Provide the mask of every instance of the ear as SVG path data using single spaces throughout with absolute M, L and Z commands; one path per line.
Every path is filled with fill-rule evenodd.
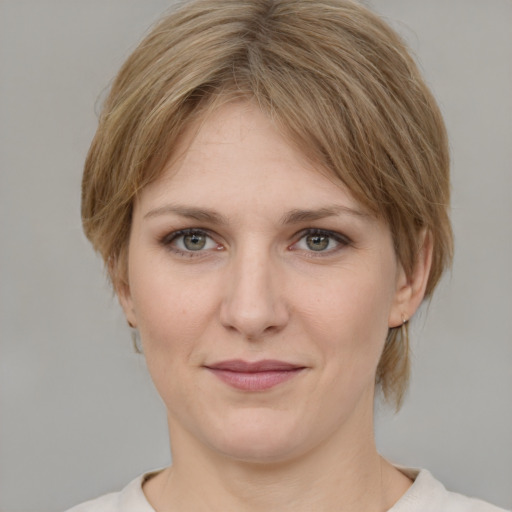
M 388 327 L 397 327 L 410 320 L 422 302 L 424 297 L 432 262 L 433 243 L 431 233 L 424 229 L 420 236 L 420 248 L 417 255 L 413 270 L 410 276 L 408 276 L 400 263 L 398 268 L 395 294 L 393 305 L 390 312 L 388 323 Z
M 123 252 L 116 261 L 112 260 L 109 261 L 108 269 L 112 282 L 115 293 L 124 312 L 126 320 L 130 327 L 135 328 L 137 325 L 135 311 L 130 289 L 128 277 L 128 266 Z
M 114 287 L 120 304 L 124 312 L 126 320 L 129 326 L 133 328 L 137 328 L 137 324 L 134 306 L 130 290 L 129 283 L 122 283 Z

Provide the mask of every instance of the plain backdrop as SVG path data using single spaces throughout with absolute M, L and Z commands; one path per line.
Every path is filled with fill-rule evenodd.
M 166 0 L 0 0 L 0 242 L 1 246 L 0 387 L 0 511 L 5 512 L 53 512 L 108 491 L 119 489 L 137 474 L 170 463 L 164 409 L 150 382 L 142 357 L 133 353 L 128 329 L 104 277 L 102 265 L 82 235 L 79 212 L 80 184 L 83 160 L 95 129 L 98 106 L 115 72 L 149 26 L 171 4 Z M 452 273 L 445 278 L 433 302 L 415 320 L 413 332 L 414 357 L 413 380 L 406 404 L 398 416 L 378 405 L 377 436 L 380 451 L 396 463 L 428 468 L 451 489 L 482 498 L 507 508 L 512 506 L 512 32 L 512 1 L 506 0 L 374 0 L 369 3 L 406 37 L 442 107 L 450 134 L 453 160 L 453 218 L 456 240 L 456 256 Z

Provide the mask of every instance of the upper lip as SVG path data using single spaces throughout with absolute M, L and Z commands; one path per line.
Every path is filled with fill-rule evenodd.
M 300 369 L 304 368 L 304 366 L 277 360 L 263 360 L 252 362 L 237 359 L 235 360 L 228 360 L 206 365 L 207 368 L 211 369 L 229 371 L 243 373 L 254 373 L 270 371 L 287 371 Z

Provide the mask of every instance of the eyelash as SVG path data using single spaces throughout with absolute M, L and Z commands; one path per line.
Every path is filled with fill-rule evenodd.
M 189 228 L 172 232 L 161 238 L 160 243 L 165 247 L 174 253 L 184 257 L 195 258 L 203 256 L 210 250 L 200 249 L 196 251 L 190 250 L 183 250 L 172 244 L 182 237 L 196 235 L 207 238 L 214 242 L 217 246 L 217 251 L 223 250 L 222 246 L 215 241 L 210 231 L 199 228 Z M 339 245 L 331 249 L 318 251 L 312 250 L 303 250 L 310 257 L 320 257 L 330 255 L 339 251 L 344 247 L 352 245 L 352 241 L 348 237 L 337 232 L 315 228 L 310 228 L 302 231 L 293 237 L 297 240 L 289 246 L 289 250 L 302 250 L 293 247 L 300 243 L 304 239 L 309 236 L 315 236 L 326 237 L 336 242 Z
M 337 232 L 333 231 L 315 228 L 310 228 L 300 232 L 297 237 L 297 241 L 293 243 L 290 247 L 297 245 L 302 240 L 309 236 L 315 236 L 326 237 L 334 241 L 338 244 L 336 247 L 326 250 L 319 251 L 309 250 L 305 250 L 305 253 L 307 253 L 308 257 L 325 257 L 337 252 L 345 247 L 352 245 L 352 241 L 347 236 Z M 297 251 L 301 249 L 293 249 Z
M 189 250 L 183 250 L 172 244 L 175 242 L 181 237 L 197 235 L 203 237 L 205 237 L 215 242 L 217 246 L 217 250 L 221 250 L 222 248 L 214 239 L 209 231 L 201 228 L 189 228 L 172 232 L 163 237 L 160 242 L 163 246 L 177 255 L 190 258 L 203 256 L 206 251 L 202 250 L 195 251 Z

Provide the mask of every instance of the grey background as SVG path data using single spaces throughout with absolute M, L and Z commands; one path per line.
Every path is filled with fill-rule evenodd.
M 1 297 L 0 320 L 0 509 L 4 512 L 59 511 L 80 501 L 121 487 L 137 474 L 170 462 L 164 411 L 147 374 L 142 358 L 133 354 L 128 329 L 105 281 L 101 263 L 82 236 L 79 215 L 79 191 L 82 163 L 96 124 L 95 104 L 119 66 L 149 26 L 170 3 L 162 0 L 0 0 L 0 291 Z M 451 137 L 453 161 L 453 217 L 457 249 L 453 272 L 444 280 L 432 304 L 417 318 L 414 329 L 414 365 L 412 386 L 404 409 L 396 416 L 378 406 L 377 435 L 380 451 L 395 462 L 428 468 L 450 488 L 486 499 L 507 508 L 512 507 L 512 163 L 512 1 L 506 0 L 374 0 L 370 3 L 408 39 L 441 105 Z

